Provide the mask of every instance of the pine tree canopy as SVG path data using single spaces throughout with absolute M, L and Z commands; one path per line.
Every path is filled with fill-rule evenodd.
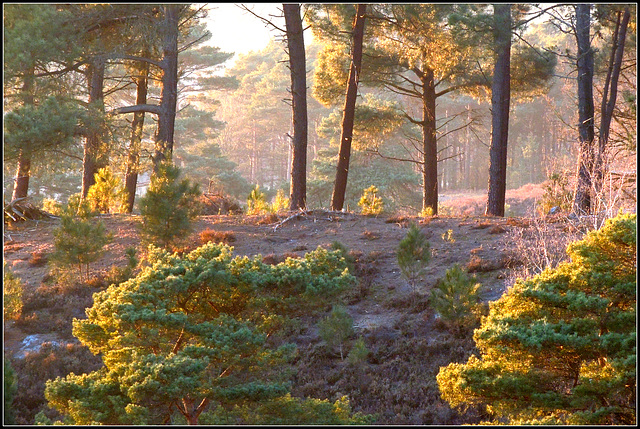
M 453 406 L 487 404 L 487 409 L 500 423 L 525 424 L 635 424 L 636 356 L 636 214 L 621 214 L 607 222 L 600 230 L 590 232 L 584 239 L 567 246 L 571 261 L 526 280 L 520 280 L 498 300 L 490 304 L 490 312 L 473 336 L 481 357 L 472 356 L 466 364 L 453 363 L 441 369 L 437 378 L 442 397 Z
M 74 320 L 73 334 L 94 353 L 102 356 L 104 367 L 98 371 L 84 375 L 70 374 L 47 383 L 46 396 L 51 406 L 56 408 L 76 424 L 161 424 L 182 415 L 191 423 L 197 422 L 201 413 L 271 401 L 288 393 L 287 373 L 282 366 L 292 355 L 295 346 L 288 344 L 267 344 L 267 337 L 286 324 L 286 319 L 299 314 L 311 314 L 327 305 L 336 295 L 354 282 L 339 251 L 330 251 L 320 248 L 307 254 L 304 259 L 290 259 L 276 266 L 261 263 L 261 258 L 232 257 L 232 247 L 209 243 L 182 257 L 151 246 L 146 268 L 134 278 L 94 295 L 94 305 L 87 310 L 87 319 Z

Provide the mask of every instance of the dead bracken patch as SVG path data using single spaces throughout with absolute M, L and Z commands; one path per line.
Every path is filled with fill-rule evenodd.
M 380 238 L 380 234 L 376 232 L 373 232 L 366 230 L 362 233 L 361 237 L 362 239 L 371 240 L 376 240 Z
M 218 231 L 210 229 L 207 229 L 199 233 L 200 243 L 205 244 L 210 242 L 217 243 L 223 243 L 228 244 L 235 241 L 236 239 L 234 232 L 230 231 Z

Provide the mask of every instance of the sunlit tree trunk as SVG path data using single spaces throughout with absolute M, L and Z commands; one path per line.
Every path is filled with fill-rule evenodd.
M 491 140 L 488 197 L 486 215 L 497 216 L 504 216 L 505 205 L 508 133 L 510 98 L 510 60 L 511 38 L 511 4 L 506 4 L 494 4 L 495 45 L 496 59 L 492 87 L 492 136 Z
M 283 4 L 283 8 L 286 24 L 291 81 L 293 129 L 293 143 L 290 192 L 290 207 L 293 210 L 306 208 L 306 177 L 308 126 L 306 90 L 306 60 L 302 22 L 299 4 Z
M 357 7 L 353 25 L 353 36 L 352 55 L 347 86 L 340 138 L 340 145 L 336 175 L 331 203 L 331 210 L 342 210 L 344 205 L 348 174 L 355 113 L 355 105 L 357 96 L 357 92 L 361 69 L 365 20 L 366 4 L 358 4 Z

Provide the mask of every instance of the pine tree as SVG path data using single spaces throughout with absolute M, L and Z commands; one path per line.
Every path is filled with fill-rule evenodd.
M 355 279 L 347 273 L 345 261 L 338 253 L 320 248 L 301 259 L 290 259 L 276 266 L 264 264 L 260 258 L 232 257 L 230 246 L 209 243 L 181 257 L 162 249 L 152 247 L 143 270 L 134 278 L 94 295 L 94 305 L 87 310 L 87 319 L 74 319 L 73 334 L 94 353 L 102 356 L 104 367 L 89 374 L 77 375 L 73 374 L 47 382 L 45 396 L 51 405 L 76 424 L 164 424 L 185 419 L 190 424 L 197 424 L 203 414 L 226 412 L 246 407 L 250 410 L 277 401 L 287 402 L 288 382 L 283 366 L 292 355 L 292 344 L 269 345 L 266 338 L 274 329 L 270 321 L 276 318 L 294 317 L 300 314 L 313 315 L 347 287 L 353 284 Z M 331 408 L 342 418 L 344 407 L 336 406 Z M 295 415 L 287 422 L 295 423 Z
M 402 273 L 408 280 L 414 292 L 416 291 L 417 281 L 421 276 L 427 264 L 431 258 L 431 254 L 430 245 L 427 239 L 416 224 L 412 224 L 409 229 L 406 236 L 400 241 L 397 252 L 397 261 Z
M 114 175 L 109 167 L 103 167 L 95 174 L 94 183 L 88 190 L 87 199 L 92 209 L 100 213 L 104 213 L 117 212 L 120 208 L 124 206 L 124 200 L 123 191 L 120 179 Z
M 451 325 L 458 332 L 473 325 L 479 318 L 479 300 L 478 291 L 480 284 L 476 281 L 475 277 L 470 276 L 456 264 L 451 268 L 447 270 L 444 278 L 438 281 L 435 287 L 431 290 L 430 303 L 433 309 L 437 311 L 441 318 Z
M 361 198 L 358 203 L 361 208 L 363 215 L 378 215 L 382 212 L 384 207 L 382 198 L 378 196 L 378 189 L 373 185 L 366 189 L 365 189 Z
M 334 306 L 331 311 L 330 315 L 321 320 L 318 324 L 318 328 L 321 338 L 332 348 L 338 347 L 340 352 L 341 360 L 344 360 L 343 351 L 344 342 L 353 334 L 353 320 L 346 310 L 343 306 Z
M 198 216 L 200 209 L 198 198 L 200 191 L 198 184 L 193 184 L 187 179 L 179 180 L 180 169 L 169 162 L 162 162 L 158 168 L 158 172 L 153 175 L 147 193 L 139 201 L 140 209 L 143 220 L 141 231 L 144 242 L 167 248 L 177 245 L 186 240 L 188 234 L 191 230 L 194 219 Z
M 103 222 L 93 220 L 93 214 L 85 203 L 80 205 L 77 216 L 68 206 L 61 216 L 60 227 L 54 230 L 54 242 L 55 250 L 49 259 L 52 263 L 64 271 L 68 271 L 70 266 L 77 266 L 79 277 L 83 279 L 83 267 L 85 276 L 88 276 L 90 263 L 94 262 L 104 253 L 104 246 L 112 240 L 112 235 L 107 232 Z
M 527 280 L 519 280 L 498 300 L 490 304 L 490 312 L 473 336 L 481 356 L 472 355 L 465 364 L 453 363 L 441 369 L 437 378 L 442 397 L 453 406 L 486 404 L 495 421 L 511 424 L 615 424 L 634 425 L 636 421 L 636 266 L 637 250 L 636 243 L 637 223 L 635 214 L 619 214 L 616 218 L 608 220 L 600 230 L 590 232 L 584 239 L 567 246 L 570 261 Z

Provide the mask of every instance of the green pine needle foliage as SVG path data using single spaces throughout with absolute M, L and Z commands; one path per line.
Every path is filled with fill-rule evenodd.
M 83 268 L 85 276 L 88 276 L 89 265 L 97 260 L 103 254 L 105 246 L 112 241 L 112 235 L 107 232 L 103 222 L 94 220 L 92 214 L 87 208 L 87 204 L 81 204 L 79 208 L 80 216 L 75 216 L 70 213 L 71 208 L 67 208 L 60 218 L 60 227 L 54 230 L 54 245 L 55 249 L 50 258 L 51 263 L 59 270 L 66 273 L 73 273 L 77 266 L 79 278 L 83 280 Z
M 118 212 L 122 206 L 124 195 L 124 190 L 120 179 L 113 173 L 109 167 L 100 168 L 94 176 L 95 180 L 95 184 L 88 189 L 87 199 L 92 210 L 101 213 L 111 213 Z
M 359 413 L 353 413 L 347 397 L 343 396 L 334 402 L 312 398 L 298 398 L 288 394 L 253 406 L 248 405 L 237 407 L 231 410 L 221 407 L 214 411 L 201 416 L 201 424 L 212 425 L 293 425 L 365 425 L 373 422 L 372 416 Z
M 272 212 L 272 208 L 270 207 L 266 199 L 266 195 L 260 190 L 259 185 L 256 185 L 250 193 L 247 199 L 247 214 L 252 215 L 267 214 Z
M 199 185 L 186 179 L 179 180 L 180 169 L 169 162 L 163 162 L 159 167 L 158 172 L 151 177 L 150 185 L 147 192 L 139 201 L 140 212 L 142 216 L 141 235 L 144 243 L 166 248 L 176 247 L 186 242 L 189 234 L 192 230 L 195 218 L 199 215 L 201 208 L 198 198 L 200 194 Z
M 344 307 L 339 305 L 334 305 L 330 314 L 319 322 L 318 323 L 318 331 L 320 336 L 327 344 L 331 348 L 338 348 L 340 352 L 341 360 L 344 360 L 343 351 L 343 346 L 345 342 L 353 333 L 353 320 Z
M 354 343 L 348 355 L 347 359 L 350 364 L 355 365 L 365 362 L 369 354 L 370 353 L 365 344 L 363 337 L 359 337 Z
M 7 266 L 6 261 L 4 262 L 3 285 L 3 296 L 4 318 L 7 320 L 15 320 L 19 318 L 22 312 L 23 304 L 22 297 L 24 289 L 22 282 Z
M 378 196 L 378 188 L 372 185 L 368 188 L 364 190 L 363 194 L 358 203 L 358 206 L 361 207 L 361 213 L 364 215 L 378 215 L 382 213 L 384 206 L 382 198 Z
M 416 224 L 412 224 L 409 229 L 406 236 L 400 242 L 397 251 L 397 261 L 403 275 L 407 280 L 415 293 L 418 281 L 431 258 L 431 252 L 430 245 L 426 237 L 420 230 Z
M 199 423 L 201 417 L 221 409 L 229 410 L 254 409 L 287 400 L 289 385 L 287 365 L 296 348 L 291 344 L 275 344 L 266 340 L 279 332 L 272 322 L 274 317 L 283 319 L 317 314 L 355 282 L 339 253 L 320 248 L 298 259 L 291 258 L 275 266 L 263 263 L 261 257 L 232 257 L 232 248 L 223 244 L 208 243 L 183 256 L 151 245 L 141 272 L 131 279 L 94 294 L 94 305 L 86 311 L 87 319 L 74 319 L 73 334 L 94 353 L 101 355 L 104 366 L 97 371 L 80 375 L 72 374 L 47 382 L 45 395 L 50 405 L 75 424 L 165 424 L 171 422 Z M 288 423 L 295 424 L 305 412 L 324 413 L 325 417 L 306 416 L 303 421 L 322 422 L 332 413 L 337 413 L 336 421 L 346 418 L 341 412 L 342 407 L 317 408 L 312 404 L 287 404 L 293 408 Z
M 3 395 L 4 399 L 3 418 L 3 425 L 15 425 L 15 417 L 13 407 L 13 401 L 17 388 L 16 374 L 12 367 L 9 359 L 4 359 L 3 382 Z
M 486 405 L 496 422 L 511 424 L 628 425 L 636 425 L 637 289 L 637 222 L 635 214 L 620 214 L 615 218 L 609 219 L 601 229 L 589 232 L 583 240 L 570 244 L 567 249 L 570 261 L 525 280 L 519 280 L 498 300 L 490 303 L 490 312 L 473 335 L 480 357 L 473 355 L 465 364 L 453 363 L 440 369 L 437 379 L 442 397 L 453 406 Z
M 440 316 L 445 321 L 457 332 L 463 331 L 473 326 L 479 320 L 480 314 L 480 310 L 478 290 L 480 286 L 476 279 L 463 270 L 457 264 L 446 271 L 444 278 L 439 280 L 435 287 L 431 290 L 430 301 L 431 306 Z
M 290 199 L 285 195 L 285 191 L 279 188 L 274 199 L 271 210 L 275 213 L 281 213 L 289 211 L 290 207 Z

